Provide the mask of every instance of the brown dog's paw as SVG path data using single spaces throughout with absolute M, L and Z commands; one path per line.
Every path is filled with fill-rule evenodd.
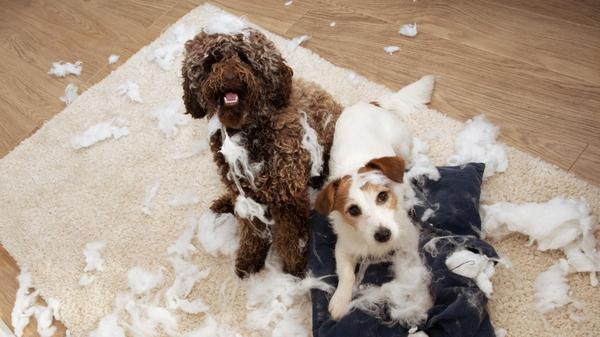
M 253 274 L 258 272 L 264 267 L 265 261 L 264 259 L 260 260 L 258 259 L 252 260 L 244 259 L 237 257 L 235 265 L 235 273 L 239 278 L 243 279 Z
M 212 204 L 210 208 L 214 213 L 219 214 L 230 213 L 234 214 L 234 205 L 232 201 L 231 196 L 227 194 L 225 194 L 220 197 L 212 202 Z

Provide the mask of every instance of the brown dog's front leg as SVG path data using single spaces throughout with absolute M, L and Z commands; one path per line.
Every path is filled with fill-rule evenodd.
M 274 246 L 283 262 L 283 271 L 290 274 L 301 277 L 305 273 L 307 262 L 308 243 L 310 231 L 309 232 L 308 216 L 309 212 L 307 207 L 308 202 L 307 200 L 306 205 L 300 202 L 301 205 L 296 205 L 280 208 L 273 212 L 275 223 L 273 242 Z
M 234 203 L 232 197 L 228 192 L 217 199 L 214 200 L 211 205 L 210 208 L 213 212 L 217 214 L 230 213 L 234 214 Z
M 240 246 L 237 252 L 236 259 L 236 273 L 240 278 L 244 278 L 250 274 L 260 271 L 264 266 L 265 262 L 271 243 L 270 235 L 267 235 L 269 230 L 265 224 L 258 219 L 250 220 L 237 217 L 240 227 Z

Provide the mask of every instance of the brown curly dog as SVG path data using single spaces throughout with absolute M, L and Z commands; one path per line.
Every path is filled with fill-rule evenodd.
M 310 212 L 309 187 L 319 188 L 326 179 L 329 153 L 333 138 L 335 124 L 342 108 L 329 94 L 315 84 L 292 78 L 293 72 L 274 45 L 261 33 L 253 29 L 244 29 L 241 33 L 229 35 L 201 33 L 185 44 L 185 58 L 182 70 L 184 99 L 187 112 L 195 118 L 209 117 L 210 146 L 222 180 L 229 192 L 213 202 L 211 209 L 217 213 L 234 212 L 240 224 L 240 245 L 236 258 L 236 272 L 240 278 L 262 269 L 271 243 L 282 259 L 284 272 L 302 276 L 305 270 L 309 235 L 308 217 Z M 310 152 L 302 142 L 308 133 L 306 123 L 315 131 L 324 164 L 315 175 Z M 238 159 L 233 165 L 223 145 L 228 139 L 237 142 Z M 216 123 L 220 126 L 211 131 L 211 125 Z M 264 216 L 255 215 L 258 204 L 258 213 L 264 212 Z M 251 199 L 250 204 L 240 202 Z M 246 174 L 236 174 L 245 169 Z

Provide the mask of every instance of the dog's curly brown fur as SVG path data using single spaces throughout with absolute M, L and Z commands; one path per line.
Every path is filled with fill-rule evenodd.
M 308 219 L 310 210 L 309 187 L 318 188 L 325 180 L 327 173 L 327 164 L 336 121 L 342 109 L 331 96 L 315 84 L 300 80 L 292 80 L 293 72 L 273 44 L 261 33 L 252 29 L 245 29 L 242 33 L 233 35 L 201 33 L 186 43 L 185 60 L 182 68 L 184 99 L 187 112 L 196 118 L 217 116 L 229 134 L 241 134 L 251 162 L 263 162 L 262 169 L 254 181 L 255 189 L 248 181 L 241 179 L 240 183 L 247 197 L 267 206 L 268 214 L 275 222 L 271 230 L 274 247 L 282 258 L 284 272 L 300 276 L 305 270 L 309 235 Z M 238 217 L 240 225 L 240 247 L 237 253 L 236 270 L 240 278 L 262 269 L 271 243 L 269 239 L 258 235 L 267 226 L 258 219 L 250 220 Z M 239 192 L 235 184 L 227 178 L 229 166 L 221 153 L 222 137 L 219 130 L 210 138 L 210 146 L 221 177 L 229 192 L 213 202 L 211 209 L 216 213 L 233 212 L 235 200 Z M 302 146 L 302 139 L 305 132 L 300 121 L 302 112 L 306 113 L 309 124 L 316 132 L 325 154 L 322 176 L 311 178 L 311 156 Z M 239 104 L 232 106 L 224 104 L 224 95 L 230 91 L 239 95 Z

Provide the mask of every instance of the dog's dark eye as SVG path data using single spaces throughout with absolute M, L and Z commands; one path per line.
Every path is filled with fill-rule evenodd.
M 356 217 L 360 215 L 361 213 L 361 209 L 356 205 L 351 205 L 347 210 L 347 211 L 351 216 Z
M 376 199 L 377 203 L 381 204 L 386 202 L 387 201 L 389 197 L 387 192 L 385 191 L 383 191 L 378 194 Z

